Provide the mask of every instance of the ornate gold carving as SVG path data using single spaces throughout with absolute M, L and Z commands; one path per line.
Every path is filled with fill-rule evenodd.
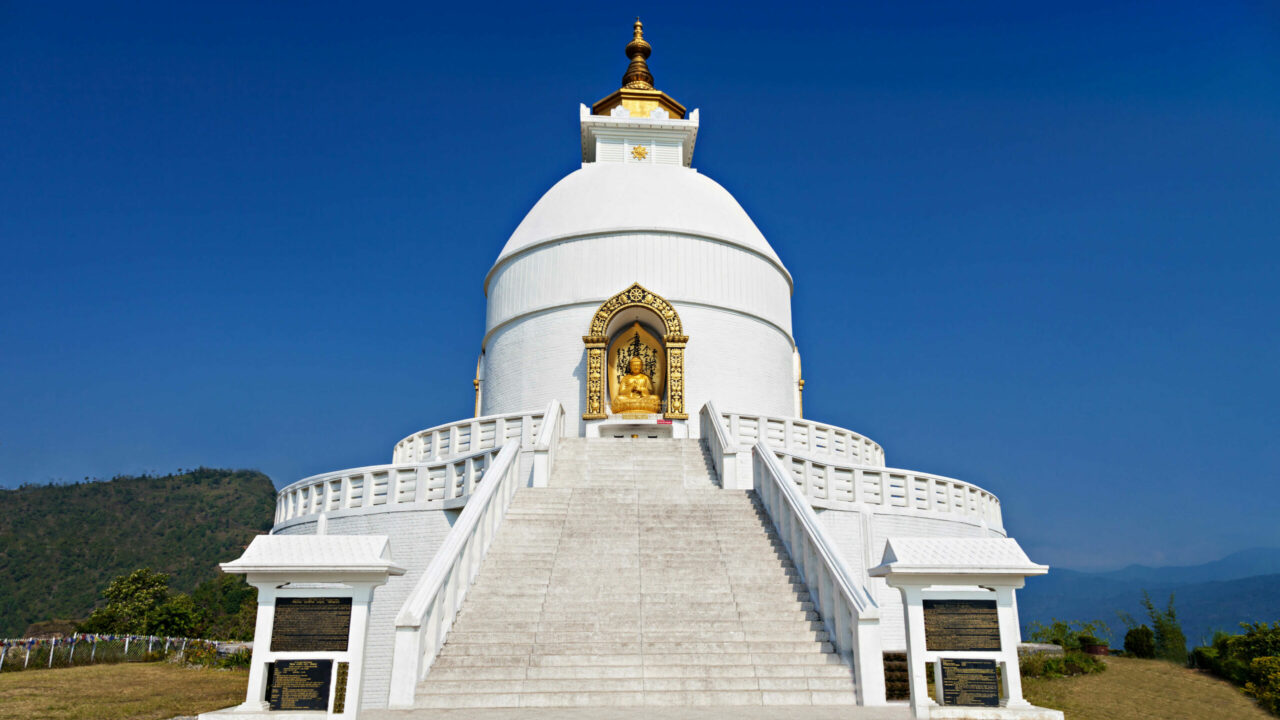
M 682 329 L 679 316 L 665 299 L 649 291 L 637 282 L 629 288 L 605 301 L 598 309 L 592 319 L 589 330 L 591 336 L 603 337 L 609 320 L 618 311 L 631 306 L 642 306 L 651 309 L 661 318 L 667 334 L 680 334 Z
M 647 150 L 643 145 L 638 145 L 633 148 L 631 155 L 637 160 L 644 160 L 647 156 Z
M 669 419 L 687 419 L 684 404 L 684 375 L 683 370 L 684 348 L 689 338 L 682 333 L 682 325 L 678 314 L 668 301 L 635 282 L 628 288 L 604 301 L 593 316 L 589 328 L 589 334 L 582 337 L 587 349 L 587 381 L 584 420 L 605 419 L 603 392 L 606 379 L 605 357 L 606 333 L 610 321 L 618 312 L 630 307 L 643 307 L 655 313 L 663 325 L 664 332 L 662 345 L 637 323 L 630 329 L 643 331 L 642 340 L 647 336 L 655 353 L 665 352 L 665 379 L 666 411 L 663 416 Z M 650 394 L 659 398 L 663 395 L 663 379 L 649 371 L 646 375 L 650 383 Z M 609 396 L 617 398 L 619 394 L 611 384 Z M 617 355 L 610 353 L 611 366 L 617 361 Z M 610 367 L 610 374 L 618 373 L 618 368 Z M 625 359 L 630 367 L 631 354 Z

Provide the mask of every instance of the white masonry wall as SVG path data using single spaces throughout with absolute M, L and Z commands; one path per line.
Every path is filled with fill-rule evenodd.
M 407 569 L 403 576 L 391 577 L 386 585 L 376 588 L 370 611 L 362 705 L 362 709 L 383 708 L 387 706 L 396 615 L 446 537 L 459 511 L 434 510 L 393 512 L 329 518 L 327 532 L 331 535 L 352 535 L 375 534 L 389 536 L 393 562 Z M 290 524 L 280 529 L 277 534 L 315 534 L 315 522 Z
M 556 398 L 566 407 L 566 432 L 579 435 L 585 384 L 585 350 L 582 339 L 599 304 L 637 282 L 671 302 L 680 315 L 684 332 L 690 338 L 686 352 L 686 411 L 693 417 L 707 400 L 714 400 L 718 407 L 782 416 L 793 415 L 796 383 L 790 313 L 790 283 L 783 270 L 763 255 L 726 242 L 677 233 L 634 232 L 607 234 L 556 242 L 525 250 L 498 266 L 490 278 L 484 360 L 483 415 L 516 412 L 539 407 Z
M 789 416 L 794 406 L 792 349 L 789 339 L 773 326 L 746 315 L 718 309 L 674 304 L 690 339 L 686 350 L 685 369 L 686 410 L 692 419 L 709 399 L 719 407 L 746 408 L 762 414 Z M 491 337 L 485 352 L 485 387 L 482 414 L 495 414 L 545 406 L 553 398 L 564 404 L 566 434 L 580 436 L 582 407 L 585 394 L 585 348 L 581 340 L 596 305 L 542 312 L 505 327 Z M 698 425 L 694 420 L 689 424 L 696 437 Z
M 868 578 L 867 569 L 879 564 L 882 558 L 887 537 L 930 537 L 937 538 L 960 537 L 978 538 L 987 537 L 1004 537 L 1002 533 L 989 529 L 978 523 L 927 517 L 913 517 L 904 513 L 871 513 L 869 526 L 866 521 L 868 513 L 824 509 L 818 511 L 818 516 L 825 529 L 838 546 L 856 581 L 866 583 L 881 608 L 881 628 L 884 651 L 906 651 L 906 643 L 904 622 L 900 591 L 887 586 L 882 578 Z

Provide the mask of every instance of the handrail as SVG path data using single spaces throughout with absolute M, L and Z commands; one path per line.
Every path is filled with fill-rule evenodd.
M 700 410 L 700 436 L 705 441 L 723 489 L 750 489 L 749 462 L 750 447 L 739 446 L 729 434 L 722 419 L 722 415 L 717 412 L 712 402 L 708 401 Z
M 412 707 L 416 685 L 423 679 L 443 644 L 469 589 L 479 572 L 488 549 L 501 524 L 514 494 L 521 483 L 518 458 L 520 445 L 513 442 L 503 446 L 478 489 L 472 496 L 399 611 L 396 620 L 389 701 L 389 707 Z
M 353 468 L 314 475 L 292 483 L 278 492 L 275 517 L 276 524 L 312 515 L 373 508 L 390 510 L 450 508 L 464 502 L 487 467 L 493 463 L 499 449 L 487 449 L 456 456 L 446 460 L 427 463 L 397 463 Z
M 540 431 L 533 452 L 533 470 L 531 487 L 547 487 L 552 470 L 559 441 L 563 434 L 565 414 L 563 406 L 558 400 L 552 400 L 544 413 Z
M 854 431 L 828 424 L 815 422 L 801 418 L 759 415 L 749 413 L 725 412 L 720 416 L 735 444 L 751 447 L 759 440 L 764 440 L 771 448 L 842 458 L 861 464 L 873 466 L 883 466 L 885 462 L 884 450 L 878 443 Z
M 1000 500 L 993 494 L 973 483 L 944 476 L 910 470 L 819 459 L 799 453 L 771 448 L 771 452 L 780 461 L 802 493 L 815 506 L 842 510 L 849 504 L 876 505 L 908 511 L 931 511 L 970 518 L 996 530 L 1003 530 Z
M 427 462 L 448 459 L 454 456 L 481 450 L 498 448 L 512 441 L 518 441 L 525 449 L 532 445 L 539 434 L 544 415 L 538 412 L 527 411 L 517 413 L 483 416 L 447 423 L 418 431 L 400 440 L 393 449 L 393 463 Z
M 820 523 L 809 503 L 792 481 L 774 453 L 762 440 L 753 447 L 753 476 L 754 488 L 807 588 L 835 649 L 852 666 L 859 705 L 882 705 L 886 704 L 879 607 L 866 587 L 855 582 L 849 568 Z

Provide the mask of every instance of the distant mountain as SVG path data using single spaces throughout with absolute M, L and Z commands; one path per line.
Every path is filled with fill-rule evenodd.
M 1052 568 L 1048 577 L 1028 579 L 1027 586 L 1018 593 L 1019 615 L 1024 627 L 1032 621 L 1047 622 L 1055 618 L 1065 620 L 1101 620 L 1111 626 L 1113 644 L 1120 644 L 1125 628 L 1118 615 L 1119 611 L 1127 612 L 1140 622 L 1149 622 L 1141 605 L 1142 591 L 1147 590 L 1158 607 L 1163 608 L 1173 592 L 1179 619 L 1189 643 L 1193 646 L 1207 642 L 1216 630 L 1237 631 L 1241 622 L 1280 621 L 1280 549 L 1254 549 L 1234 553 L 1216 561 L 1200 565 L 1158 568 L 1136 565 L 1114 571 L 1094 573 Z
M 163 476 L 120 477 L 110 481 L 21 487 L 15 490 L 0 490 L 0 637 L 16 637 L 32 622 L 60 618 L 84 618 L 92 609 L 102 589 L 116 576 L 145 566 L 171 574 L 171 588 L 185 592 L 217 574 L 217 563 L 237 557 L 253 536 L 269 529 L 273 519 L 275 491 L 270 479 L 257 471 L 201 469 L 187 473 Z
M 1142 565 L 1131 565 L 1122 569 L 1098 574 L 1122 581 L 1157 582 L 1165 584 L 1190 583 L 1231 580 L 1262 575 L 1280 574 L 1280 549 L 1270 548 L 1254 548 L 1233 553 L 1215 561 L 1191 566 L 1154 567 Z

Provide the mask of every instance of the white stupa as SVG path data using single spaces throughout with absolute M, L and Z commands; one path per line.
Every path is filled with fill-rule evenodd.
M 548 190 L 513 231 L 484 280 L 488 315 L 475 379 L 476 415 L 415 432 L 394 445 L 392 463 L 327 473 L 293 483 L 280 492 L 273 535 L 374 535 L 389 538 L 390 562 L 407 571 L 374 590 L 363 653 L 362 708 L 540 705 L 801 704 L 891 704 L 911 687 L 912 706 L 902 712 L 943 717 L 946 709 L 924 696 L 925 661 L 943 666 L 935 630 L 911 624 L 928 615 L 902 606 L 954 590 L 1001 619 L 994 647 L 960 653 L 960 660 L 1003 666 L 1000 704 L 1012 712 L 1026 710 L 1016 675 L 1017 621 L 1013 593 L 1024 575 L 1044 572 L 1006 538 L 998 499 L 964 480 L 887 467 L 882 446 L 852 430 L 803 418 L 799 355 L 791 323 L 792 276 L 746 212 L 724 188 L 692 167 L 700 117 L 655 88 L 646 61 L 651 51 L 637 20 L 621 88 L 580 112 L 582 165 Z

